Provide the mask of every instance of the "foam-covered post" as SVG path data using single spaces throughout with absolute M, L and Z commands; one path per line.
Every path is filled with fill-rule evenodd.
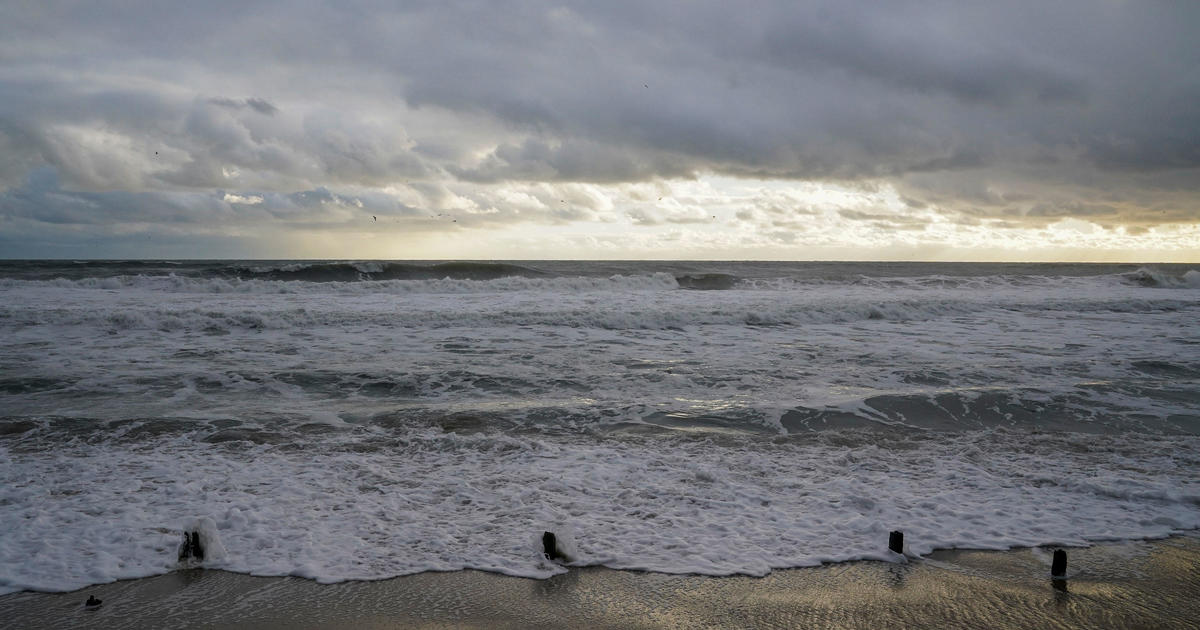
M 1066 550 L 1058 549 L 1054 551 L 1051 574 L 1056 577 L 1061 577 L 1065 575 L 1067 567 L 1067 555 L 1065 551 Z
M 888 548 L 892 551 L 899 554 L 903 554 L 903 532 L 898 530 L 890 532 Z
M 545 555 L 548 559 L 553 560 L 557 559 L 562 556 L 557 547 L 557 540 L 554 533 L 547 531 L 543 533 L 542 541 Z
M 198 560 L 203 562 L 205 555 L 205 551 L 203 545 L 201 544 L 200 533 L 196 531 L 191 532 L 192 548 L 192 555 Z
M 199 531 L 185 531 L 183 534 L 183 541 L 179 551 L 179 560 L 182 561 L 192 559 L 203 561 L 205 556 L 205 551 L 201 540 Z

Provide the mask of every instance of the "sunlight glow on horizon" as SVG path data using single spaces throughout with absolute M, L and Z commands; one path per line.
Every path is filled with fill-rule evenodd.
M 697 179 L 630 184 L 510 184 L 497 187 L 490 196 L 498 205 L 481 205 L 478 200 L 460 196 L 447 201 L 444 213 L 454 224 L 439 216 L 393 219 L 391 223 L 357 221 L 359 228 L 292 231 L 272 249 L 302 258 L 453 259 L 514 259 L 805 260 L 908 260 L 1007 262 L 1200 262 L 1200 225 L 1157 225 L 1133 234 L 1123 226 L 1107 227 L 1078 218 L 1067 217 L 1025 227 L 997 226 L 998 220 L 954 220 L 955 215 L 933 207 L 907 207 L 893 186 L 884 181 L 844 185 L 835 183 L 737 179 L 709 175 Z M 504 223 L 504 218 L 520 214 L 521 207 L 554 210 L 548 199 L 563 196 L 578 201 L 571 209 L 587 213 L 587 220 Z M 393 185 L 386 192 L 402 197 L 407 189 Z

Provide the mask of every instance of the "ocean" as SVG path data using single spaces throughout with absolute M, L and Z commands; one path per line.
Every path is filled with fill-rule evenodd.
M 0 261 L 0 594 L 24 590 L 58 591 L 200 566 L 256 575 L 294 575 L 329 583 L 470 568 L 541 579 L 566 570 L 542 554 L 542 532 L 553 531 L 571 564 L 674 573 L 764 575 L 776 569 L 859 559 L 899 560 L 887 547 L 890 530 L 903 530 L 908 555 L 918 556 L 943 548 L 991 549 L 1163 537 L 1200 526 L 1200 269 L 1186 265 L 683 262 Z M 205 558 L 180 558 L 182 536 L 199 531 Z

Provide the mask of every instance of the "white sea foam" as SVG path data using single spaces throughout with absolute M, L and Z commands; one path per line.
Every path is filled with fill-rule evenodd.
M 1198 272 L 1070 277 L 1026 275 L 750 279 L 732 284 L 701 269 L 683 284 L 712 291 L 681 289 L 674 273 L 642 273 L 630 262 L 605 275 L 323 282 L 122 275 L 80 280 L 0 280 L 0 589 L 63 589 L 174 570 L 181 533 L 206 517 L 227 553 L 205 557 L 203 566 L 325 580 L 370 579 L 429 569 L 479 568 L 541 578 L 561 569 L 540 557 L 540 532 L 557 531 L 582 563 L 677 572 L 761 574 L 773 568 L 885 555 L 887 531 L 902 527 L 914 554 L 942 546 L 992 547 L 1162 535 L 1197 526 L 1200 381 Z M 312 270 L 307 264 L 265 266 L 263 273 Z M 384 268 L 365 262 L 336 272 L 365 273 Z
M 281 411 L 321 419 L 386 412 L 399 404 L 468 411 L 475 405 L 555 409 L 636 421 L 658 411 L 694 416 L 733 415 L 773 428 L 789 409 L 862 404 L 874 395 L 974 397 L 973 392 L 1008 390 L 1019 404 L 1054 403 L 1083 419 L 1127 415 L 1129 419 L 1195 416 L 1194 382 L 1200 370 L 1192 348 L 1200 294 L 1115 283 L 1102 290 L 1055 285 L 1040 289 L 915 288 L 884 290 L 856 285 L 818 286 L 792 291 L 541 291 L 458 294 L 192 294 L 129 289 L 109 291 L 46 287 L 8 289 L 0 302 L 0 366 L 4 367 L 6 413 L 114 418 L 173 416 L 253 418 Z
M 1195 438 L 1132 437 L 1113 445 L 1103 436 L 1042 435 L 1032 437 L 992 432 L 902 439 L 897 449 L 861 439 L 857 443 L 672 440 L 558 440 L 418 431 L 381 448 L 365 451 L 312 444 L 302 449 L 198 444 L 182 441 L 149 449 L 79 444 L 47 453 L 0 452 L 0 589 L 68 590 L 99 582 L 157 574 L 176 569 L 179 536 L 197 513 L 212 519 L 227 553 L 205 559 L 203 566 L 261 575 L 297 575 L 325 582 L 388 577 L 426 570 L 476 569 L 542 578 L 564 570 L 540 556 L 540 532 L 555 529 L 573 544 L 576 563 L 680 573 L 763 575 L 773 569 L 863 558 L 886 559 L 887 532 L 902 528 L 910 553 L 920 555 L 941 547 L 1001 548 L 1052 543 L 1078 546 L 1096 540 L 1163 536 L 1200 526 L 1200 442 Z

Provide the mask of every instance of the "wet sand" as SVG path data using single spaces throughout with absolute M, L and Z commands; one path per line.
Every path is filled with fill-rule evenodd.
M 583 567 L 543 581 L 472 571 L 420 574 L 380 581 L 322 585 L 306 579 L 254 577 L 213 570 L 184 570 L 157 577 L 106 584 L 66 594 L 18 593 L 0 597 L 0 627 L 27 628 L 567 628 L 1200 628 L 1200 537 L 1194 534 L 1157 541 L 1120 542 L 1069 550 L 1070 564 L 1066 580 L 1050 579 L 1051 550 L 1042 548 L 1005 551 L 941 551 L 905 564 L 859 562 L 777 571 L 765 578 L 681 576 Z M 104 601 L 97 610 L 85 610 L 82 604 L 90 594 Z

